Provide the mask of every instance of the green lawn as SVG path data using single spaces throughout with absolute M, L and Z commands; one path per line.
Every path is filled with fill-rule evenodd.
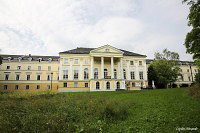
M 53 94 L 49 93 L 37 95 L 1 94 L 0 97 L 0 132 L 74 132 L 126 132 L 160 132 L 165 133 L 178 132 L 175 128 L 188 127 L 193 128 L 197 127 L 198 128 L 197 132 L 200 132 L 200 100 L 195 99 L 187 95 L 187 88 L 178 88 L 176 89 L 148 90 L 140 91 L 128 91 L 106 92 L 91 92 L 69 93 L 55 93 Z

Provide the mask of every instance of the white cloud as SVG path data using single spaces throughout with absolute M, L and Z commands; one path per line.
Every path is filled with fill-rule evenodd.
M 166 47 L 173 51 L 179 52 L 185 61 L 186 60 L 191 59 L 191 56 L 186 55 L 184 47 L 182 44 L 185 36 L 188 30 L 186 18 L 188 11 L 187 7 L 182 5 L 180 1 L 168 0 L 152 0 L 154 1 L 143 0 L 139 1 L 135 0 L 125 0 L 121 1 L 117 0 L 80 0 L 22 0 L 14 1 L 0 0 L 0 49 L 2 49 L 2 53 L 11 54 L 41 54 L 58 55 L 58 52 L 63 51 L 77 47 L 96 47 L 107 44 L 113 45 L 113 46 L 139 53 L 148 55 L 149 58 L 153 58 L 153 53 Z

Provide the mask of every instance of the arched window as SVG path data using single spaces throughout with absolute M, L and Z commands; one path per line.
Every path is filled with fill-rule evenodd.
M 96 67 L 94 70 L 94 79 L 98 79 L 98 69 Z
M 120 89 L 120 82 L 117 82 L 116 86 L 117 84 L 117 89 Z
M 84 71 L 84 79 L 88 79 L 89 78 L 88 74 L 89 76 L 88 72 L 88 68 L 85 68 Z
M 100 85 L 99 82 L 96 82 L 96 89 L 100 89 Z
M 124 79 L 126 79 L 126 70 L 124 68 L 123 71 Z
M 104 78 L 107 77 L 108 72 L 107 69 L 104 69 Z
M 114 71 L 114 79 L 117 79 L 117 72 L 115 68 Z
M 109 89 L 110 89 L 110 82 L 107 82 L 106 84 L 106 88 Z

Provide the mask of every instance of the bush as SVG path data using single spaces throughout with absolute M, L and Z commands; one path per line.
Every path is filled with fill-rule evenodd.
M 196 72 L 195 78 L 195 82 L 200 86 L 200 71 L 199 69 L 197 74 Z
M 189 95 L 197 98 L 200 99 L 200 86 L 198 85 L 196 85 L 189 88 Z

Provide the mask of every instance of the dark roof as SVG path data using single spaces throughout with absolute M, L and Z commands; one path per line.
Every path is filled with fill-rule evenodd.
M 60 52 L 60 54 L 64 53 L 65 54 L 89 54 L 91 50 L 97 49 L 95 48 L 89 48 L 77 47 L 76 49 L 68 50 L 69 51 Z M 117 49 L 122 51 L 125 53 L 122 55 L 127 56 L 142 56 L 146 57 L 146 55 L 143 55 L 139 54 L 124 50 L 120 49 Z
M 59 57 L 60 56 L 45 56 L 31 55 L 6 55 L 0 54 L 0 55 L 3 59 L 4 60 L 8 60 L 9 56 L 11 59 L 12 60 L 18 60 L 20 56 L 22 61 L 25 60 L 29 60 L 27 59 L 32 58 L 32 61 L 38 61 L 40 57 L 41 59 L 42 57 L 42 61 L 48 61 L 51 57 L 52 61 L 58 61 Z

